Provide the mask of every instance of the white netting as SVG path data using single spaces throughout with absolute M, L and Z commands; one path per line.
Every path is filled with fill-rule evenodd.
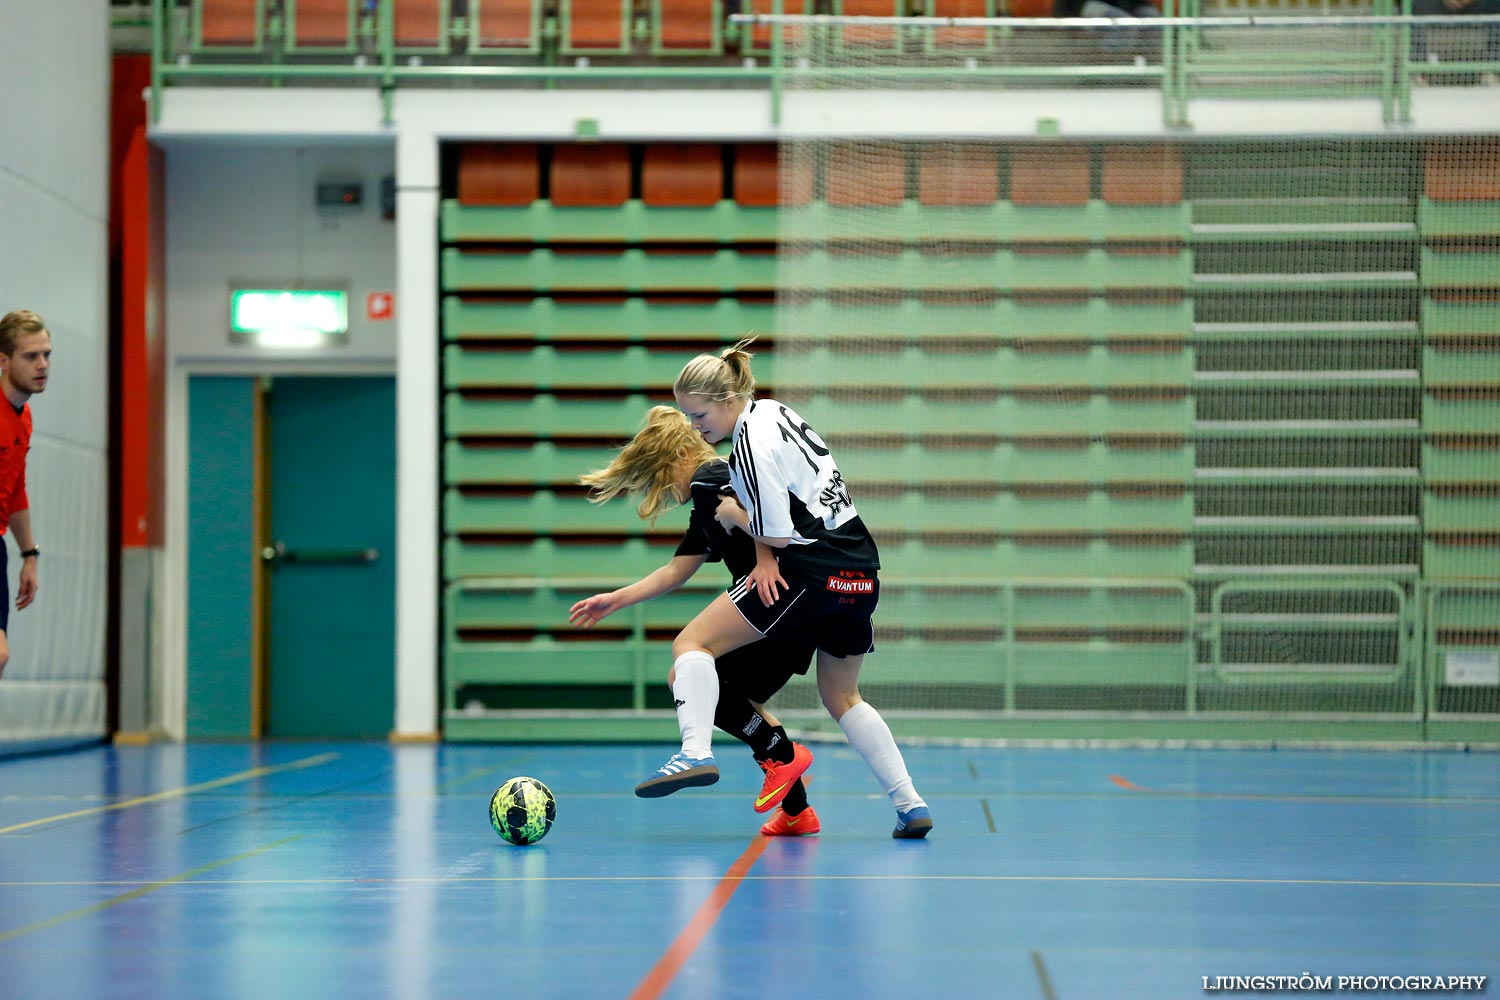
M 1465 680 L 1500 655 L 1500 634 L 1470 621 L 1494 590 L 1445 593 L 1442 621 L 1423 623 L 1428 588 L 1453 578 L 1497 579 L 1500 543 L 1491 520 L 1500 485 L 1493 432 L 1500 322 L 1500 148 L 1493 139 L 1238 141 L 939 140 L 861 126 L 882 91 L 922 92 L 935 114 L 982 94 L 998 102 L 1029 61 L 1080 65 L 1095 57 L 1123 75 L 1160 62 L 1140 32 L 1114 35 L 1118 52 L 1092 33 L 944 22 L 862 23 L 825 19 L 789 30 L 786 113 L 800 137 L 783 145 L 778 316 L 770 384 L 826 438 L 885 557 L 877 646 L 862 687 L 900 732 L 979 733 L 974 717 L 1078 717 L 1080 734 L 1108 735 L 1103 721 L 1188 718 L 1252 720 L 1238 735 L 1276 736 L 1289 721 L 1400 725 L 1431 711 L 1495 712 L 1495 687 Z M 1271 56 L 1197 32 L 1199 82 L 1247 89 L 1294 85 L 1314 53 L 1366 87 L 1390 57 L 1390 35 L 1381 27 L 1331 31 L 1346 47 L 1288 29 Z M 775 706 L 807 725 L 820 725 L 811 684 L 790 688 Z M 955 59 L 947 33 L 963 28 L 970 52 Z

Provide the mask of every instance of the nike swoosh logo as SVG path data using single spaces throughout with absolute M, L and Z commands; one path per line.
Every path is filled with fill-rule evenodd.
M 762 806 L 784 792 L 789 787 L 792 782 L 787 782 L 768 793 L 757 798 L 755 803 L 756 807 Z

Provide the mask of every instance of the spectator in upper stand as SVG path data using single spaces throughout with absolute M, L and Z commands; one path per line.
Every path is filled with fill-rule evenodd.
M 1446 55 L 1446 61 L 1484 61 L 1500 63 L 1500 23 L 1487 25 L 1483 28 L 1484 40 L 1482 52 L 1461 52 L 1464 42 L 1460 41 L 1451 47 L 1452 55 L 1436 52 L 1446 34 L 1451 35 L 1450 29 L 1415 26 L 1412 31 L 1412 62 L 1427 63 L 1431 55 Z M 1458 15 L 1500 15 L 1500 0 L 1411 0 L 1411 14 L 1426 16 L 1453 14 Z M 1443 74 L 1435 82 L 1462 83 L 1478 83 L 1480 78 L 1477 74 Z
M 1053 15 L 1060 18 L 1135 18 L 1146 19 L 1161 17 L 1160 9 L 1147 0 L 1053 0 Z M 1161 32 L 1154 28 L 1128 27 L 1113 27 L 1102 30 L 1101 43 L 1105 51 L 1145 53 L 1160 49 Z
M 1153 4 L 1144 0 L 1053 0 L 1053 13 L 1055 17 L 1116 18 L 1132 17 L 1139 18 L 1153 18 L 1161 16 L 1160 10 Z M 1487 0 L 1487 2 L 1500 2 L 1500 0 Z

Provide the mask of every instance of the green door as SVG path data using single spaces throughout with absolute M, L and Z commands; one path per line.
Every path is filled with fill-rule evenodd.
M 273 737 L 386 737 L 393 727 L 395 672 L 395 382 L 389 377 L 277 377 L 270 384 L 266 400 L 269 483 L 268 543 L 263 553 L 268 594 L 266 734 Z

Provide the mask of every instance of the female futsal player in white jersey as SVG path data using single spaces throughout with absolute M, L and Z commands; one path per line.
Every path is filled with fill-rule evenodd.
M 617 453 L 607 467 L 584 475 L 580 482 L 590 487 L 590 500 L 599 504 L 621 495 L 639 495 L 638 514 L 650 522 L 674 502 L 690 504 L 689 526 L 669 563 L 630 585 L 583 599 L 571 606 L 569 620 L 575 627 L 589 628 L 614 612 L 678 589 L 707 561 L 722 561 L 735 581 L 744 577 L 756 566 L 756 543 L 742 531 L 725 529 L 716 519 L 720 498 L 729 487 L 728 463 L 692 428 L 686 415 L 671 406 L 655 406 L 649 411 L 644 427 Z M 801 836 L 820 832 L 820 821 L 808 801 L 802 775 L 813 760 L 810 750 L 794 742 L 764 704 L 796 674 L 806 674 L 816 652 L 810 637 L 789 631 L 740 647 L 715 662 L 719 691 L 712 723 L 749 746 L 766 777 L 753 806 L 758 813 L 781 806 L 760 831 L 767 836 Z M 699 762 L 686 782 L 675 774 L 644 782 L 635 790 L 640 797 L 660 797 L 688 784 L 712 784 L 718 781 L 718 768 Z
M 864 655 L 873 650 L 872 614 L 878 599 L 878 550 L 858 515 L 842 476 L 824 442 L 800 416 L 774 399 L 755 399 L 748 340 L 715 355 L 701 355 L 686 364 L 673 386 L 677 404 L 705 440 L 712 444 L 733 436 L 729 475 L 734 494 L 721 499 L 716 519 L 728 530 L 743 530 L 757 541 L 757 566 L 701 612 L 674 640 L 672 683 L 684 735 L 682 750 L 647 780 L 655 788 L 695 785 L 694 771 L 713 766 L 710 741 L 718 689 L 715 659 L 763 636 L 801 630 L 817 645 L 817 682 L 822 702 L 885 789 L 897 811 L 894 838 L 923 838 L 933 826 L 929 809 L 916 790 L 888 726 L 874 708 L 862 700 L 856 684 Z

